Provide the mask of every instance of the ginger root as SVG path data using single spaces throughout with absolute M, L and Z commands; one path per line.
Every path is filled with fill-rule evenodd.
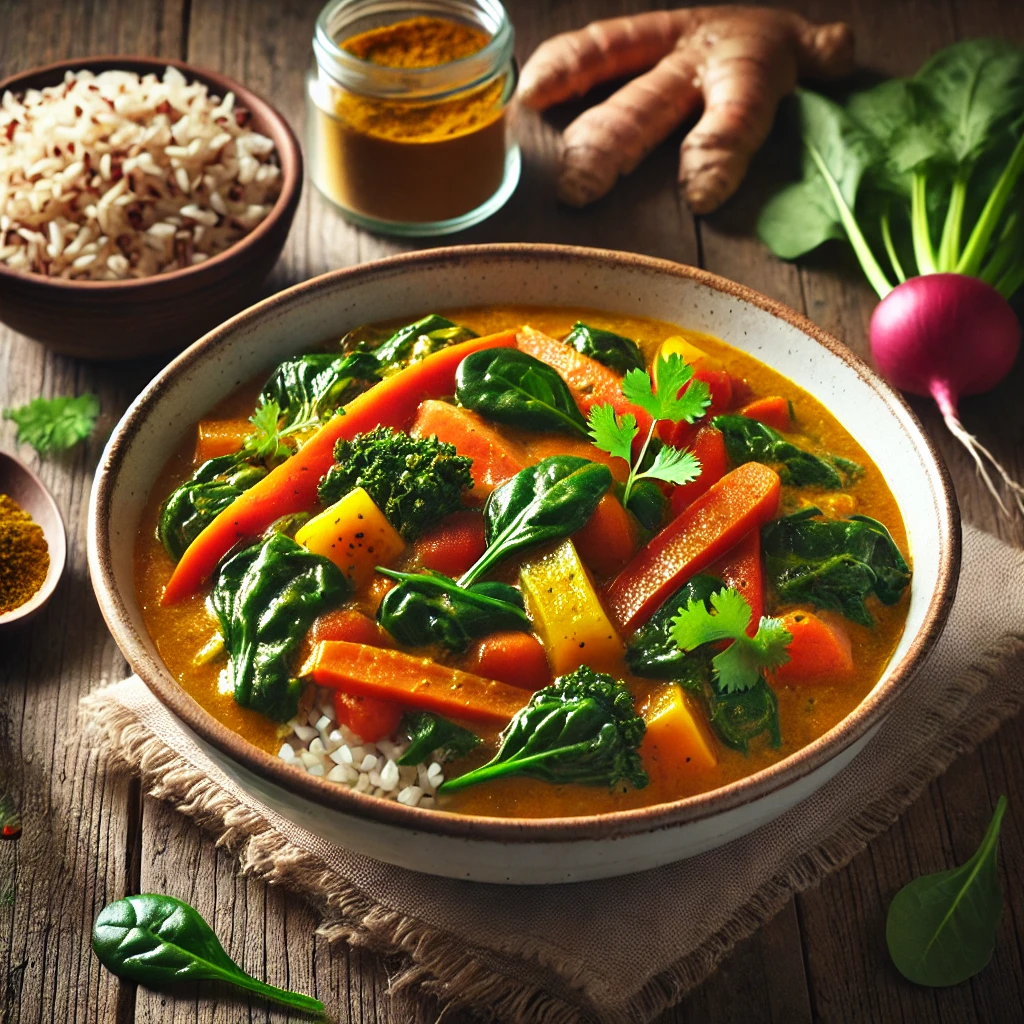
M 583 113 L 564 132 L 560 162 L 559 199 L 578 207 L 604 196 L 621 176 L 629 173 L 704 102 L 703 114 L 681 144 L 679 182 L 690 209 L 699 215 L 714 210 L 737 190 L 752 157 L 768 136 L 779 101 L 793 90 L 799 78 L 831 79 L 850 73 L 853 66 L 853 34 L 845 22 L 816 26 L 794 12 L 759 7 L 723 6 L 652 12 L 594 22 L 581 30 L 561 34 L 541 44 L 523 68 L 518 91 L 522 104 L 539 111 L 572 97 L 582 96 L 598 83 L 643 71 L 605 101 Z

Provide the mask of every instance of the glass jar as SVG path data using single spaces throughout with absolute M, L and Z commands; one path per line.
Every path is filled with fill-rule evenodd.
M 406 3 L 393 0 L 331 0 L 318 17 L 313 44 L 316 63 L 307 80 L 307 155 L 312 183 L 353 222 L 374 231 L 402 235 L 429 235 L 453 232 L 479 222 L 500 208 L 514 191 L 520 175 L 520 153 L 511 136 L 509 106 L 517 82 L 513 54 L 514 33 L 503 6 L 496 0 L 422 0 Z M 388 32 L 413 34 L 418 52 L 409 46 L 402 57 L 413 66 L 390 66 L 355 54 Z M 484 45 L 468 55 L 446 60 L 445 40 L 424 36 L 436 22 L 456 32 L 473 29 Z

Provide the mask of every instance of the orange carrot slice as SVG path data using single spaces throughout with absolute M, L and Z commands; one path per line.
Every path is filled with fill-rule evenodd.
M 739 411 L 739 415 L 756 420 L 778 431 L 784 432 L 791 431 L 793 427 L 792 407 L 789 400 L 780 396 L 771 396 L 754 400 L 743 407 Z
M 832 618 L 802 610 L 786 614 L 782 621 L 793 638 L 787 650 L 790 656 L 789 662 L 775 670 L 774 677 L 777 682 L 792 684 L 821 684 L 846 679 L 853 673 L 854 665 L 850 638 L 841 624 Z
M 468 668 L 479 675 L 504 682 L 519 688 L 534 691 L 548 685 L 552 679 L 552 674 L 543 645 L 533 634 L 513 631 L 501 631 L 482 638 L 470 650 L 466 663 Z

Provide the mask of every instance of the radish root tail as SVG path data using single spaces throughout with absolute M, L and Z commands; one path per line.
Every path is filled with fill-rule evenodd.
M 1014 503 L 1020 514 L 1024 516 L 1024 486 L 1017 482 L 987 448 L 979 442 L 975 436 L 968 432 L 954 413 L 946 412 L 943 417 L 947 427 L 966 449 L 974 460 L 977 470 L 988 490 L 998 504 L 1003 513 L 1009 516 L 1010 512 L 989 471 L 986 460 L 995 471 L 999 479 L 1013 498 Z

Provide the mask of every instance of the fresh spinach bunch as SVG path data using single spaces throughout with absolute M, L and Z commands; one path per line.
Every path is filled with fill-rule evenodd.
M 344 600 L 351 590 L 348 580 L 332 562 L 307 550 L 283 533 L 273 532 L 267 538 L 229 558 L 219 569 L 209 600 L 220 622 L 224 644 L 229 656 L 229 674 L 236 702 L 283 723 L 296 715 L 302 685 L 292 672 L 293 662 L 304 636 L 321 611 Z
M 551 430 L 588 438 L 587 424 L 564 380 L 551 366 L 518 349 L 498 348 L 479 351 L 468 356 L 459 364 L 456 377 L 456 398 L 460 404 L 494 421 L 531 430 Z
M 332 504 L 357 487 L 363 487 L 397 532 L 408 540 L 413 540 L 448 514 L 461 508 L 463 491 L 473 486 L 470 458 L 458 455 L 454 445 L 440 441 L 436 437 L 416 438 L 388 427 L 377 427 L 350 440 L 340 440 L 335 447 L 335 462 L 320 482 L 317 494 L 324 505 Z
M 429 712 L 415 712 L 404 715 L 399 729 L 410 737 L 410 745 L 396 763 L 401 766 L 417 765 L 438 754 L 446 761 L 464 757 L 481 743 L 480 737 L 470 731 L 443 717 Z
M 92 946 L 100 962 L 114 974 L 154 989 L 161 989 L 186 981 L 214 981 L 236 986 L 290 1009 L 322 1018 L 325 1007 L 314 998 L 268 985 L 247 974 L 227 955 L 212 929 L 193 907 L 174 897 L 157 894 L 141 894 L 126 897 L 109 904 L 100 911 L 93 928 Z
M 911 580 L 911 570 L 885 526 L 872 518 L 860 515 L 838 520 L 825 518 L 818 508 L 811 506 L 770 522 L 762 529 L 761 538 L 767 580 L 782 602 L 805 603 L 840 612 L 852 621 L 871 627 L 874 620 L 865 603 L 867 597 L 873 594 L 884 604 L 891 605 L 898 601 Z
M 936 54 L 912 78 L 892 80 L 850 98 L 844 108 L 813 92 L 799 91 L 796 98 L 803 138 L 803 177 L 773 197 L 759 215 L 758 233 L 777 255 L 791 260 L 834 238 L 847 238 L 871 284 L 882 298 L 893 286 L 915 273 L 953 272 L 981 278 L 1008 298 L 1024 284 L 1024 219 L 1020 215 L 1020 181 L 1024 166 L 1024 51 L 1000 39 L 977 39 L 958 43 Z M 884 251 L 888 270 L 875 254 Z
M 518 712 L 503 733 L 498 753 L 488 764 L 441 784 L 438 792 L 452 792 L 478 783 L 512 775 L 525 775 L 554 784 L 585 784 L 611 787 L 622 781 L 641 789 L 649 783 L 638 750 L 646 730 L 643 719 L 635 713 L 633 696 L 623 683 L 583 665 L 570 674 L 559 677 L 553 684 L 536 692 L 525 707 Z
M 711 423 L 722 432 L 730 461 L 736 466 L 749 462 L 763 463 L 776 467 L 783 482 L 795 486 L 807 486 L 825 489 L 839 489 L 852 483 L 862 472 L 862 467 L 850 460 L 834 455 L 816 455 L 795 445 L 769 426 L 747 417 L 736 415 L 718 415 Z
M 979 848 L 965 864 L 953 869 L 919 877 L 901 889 L 890 904 L 886 922 L 886 942 L 895 967 L 909 980 L 923 986 L 942 987 L 958 984 L 974 976 L 988 964 L 994 952 L 1003 900 L 997 865 L 999 832 L 1007 804 L 1006 796 L 1001 796 Z
M 454 580 L 438 572 L 429 571 L 413 574 L 378 568 L 380 573 L 400 583 L 385 596 L 378 609 L 377 620 L 397 641 L 410 646 L 441 645 L 453 652 L 464 652 L 473 639 L 500 630 L 530 630 L 530 622 L 525 612 L 522 594 L 517 588 L 504 583 L 484 581 L 463 587 Z
M 190 544 L 221 511 L 267 474 L 267 469 L 260 463 L 231 454 L 209 459 L 197 468 L 190 478 L 172 492 L 161 507 L 156 535 L 173 559 L 179 559 Z
M 582 354 L 594 359 L 623 375 L 631 369 L 646 370 L 646 361 L 635 341 L 607 330 L 590 326 L 582 322 L 577 321 L 564 341 Z

